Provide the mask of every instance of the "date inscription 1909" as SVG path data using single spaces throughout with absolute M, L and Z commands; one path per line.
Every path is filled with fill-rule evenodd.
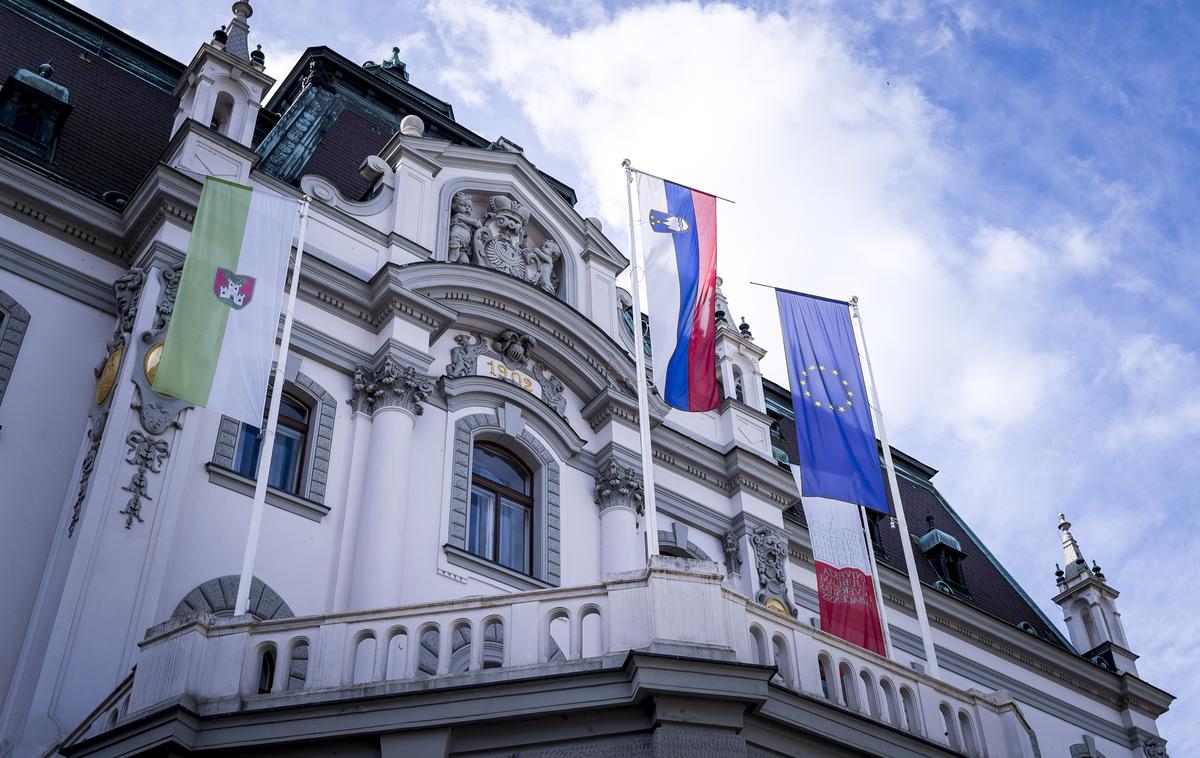
M 503 362 L 487 359 L 486 364 L 492 377 L 512 382 L 519 387 L 531 393 L 535 393 L 535 384 L 533 378 L 521 372 L 509 369 Z

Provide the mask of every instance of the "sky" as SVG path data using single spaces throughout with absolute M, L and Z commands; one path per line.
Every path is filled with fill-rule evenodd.
M 612 241 L 627 248 L 622 161 L 737 201 L 719 205 L 719 268 L 733 316 L 747 318 L 758 344 L 769 350 L 764 373 L 786 384 L 775 305 L 751 280 L 839 298 L 859 297 L 891 443 L 936 468 L 939 490 L 1056 623 L 1054 563 L 1061 560 L 1056 514 L 1066 512 L 1086 558 L 1098 561 L 1112 584 L 1142 677 L 1180 697 L 1159 725 L 1173 755 L 1200 755 L 1200 682 L 1196 638 L 1200 622 L 1191 582 L 1200 556 L 1200 301 L 1192 294 L 1200 275 L 1197 183 L 1200 149 L 1200 6 L 1187 2 L 843 1 L 725 3 L 493 2 L 486 0 L 332 3 L 313 0 L 257 0 L 251 42 L 263 44 L 268 73 L 281 80 L 306 46 L 328 45 L 354 60 L 382 60 L 398 45 L 414 84 L 454 104 L 457 120 L 484 136 L 515 140 L 535 164 L 577 189 L 581 214 L 600 217 Z M 223 2 L 177 4 L 168 15 L 152 2 L 85 0 L 83 7 L 184 62 L 230 14 Z

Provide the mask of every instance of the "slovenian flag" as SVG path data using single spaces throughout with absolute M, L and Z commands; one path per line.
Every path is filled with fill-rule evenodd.
M 720 404 L 716 373 L 715 334 L 716 256 L 717 252 L 716 197 L 645 174 L 638 173 L 638 188 L 653 363 L 654 383 L 665 402 L 678 409 L 694 412 L 715 410 Z
M 822 629 L 861 647 L 885 656 L 883 631 L 874 588 L 866 535 L 860 518 L 859 505 L 885 513 L 890 512 L 883 484 L 871 414 L 847 303 L 778 289 L 777 294 L 795 419 L 799 463 L 791 465 L 811 539 Z
M 296 200 L 208 176 L 204 182 L 164 347 L 152 383 L 153 389 L 218 411 L 257 427 L 262 425 L 267 387 L 269 380 L 298 205 Z

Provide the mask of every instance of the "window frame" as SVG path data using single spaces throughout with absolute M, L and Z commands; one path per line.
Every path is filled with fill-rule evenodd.
M 537 487 L 536 472 L 513 451 L 494 441 L 477 438 L 472 445 L 469 466 L 471 490 L 468 494 L 468 515 L 470 507 L 470 499 L 477 487 L 494 495 L 491 555 L 481 555 L 470 550 L 471 539 L 469 514 L 468 518 L 467 550 L 477 557 L 489 561 L 526 576 L 534 577 L 534 522 L 537 505 L 536 491 Z M 527 571 L 503 564 L 499 559 L 502 520 L 500 514 L 502 499 L 506 499 L 524 507 L 526 512 L 525 524 L 526 560 Z M 500 453 L 500 457 L 507 459 L 519 466 L 528 483 L 529 493 L 521 493 L 484 476 L 476 471 L 475 450 L 480 448 L 489 449 Z
M 306 488 L 305 477 L 309 452 L 309 441 L 313 417 L 319 409 L 314 407 L 285 386 L 282 393 L 281 404 L 286 401 L 305 409 L 306 421 L 302 423 L 280 413 L 277 419 L 277 425 L 300 433 L 300 441 L 297 468 L 293 485 L 289 488 L 270 483 L 270 474 L 268 470 L 268 486 L 275 490 L 300 497 L 304 497 Z M 253 456 L 252 471 L 246 472 L 237 468 L 243 456 L 243 444 L 248 437 L 244 430 L 256 428 L 242 421 L 238 429 L 238 436 L 233 458 L 234 466 L 233 471 L 254 481 L 257 477 L 257 472 L 262 452 L 262 427 L 258 427 L 259 433 L 255 438 L 256 451 Z

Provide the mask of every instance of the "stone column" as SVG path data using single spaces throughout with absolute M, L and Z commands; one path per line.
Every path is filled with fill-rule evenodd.
M 418 373 L 413 367 L 404 367 L 387 355 L 374 369 L 360 367 L 356 370 L 352 400 L 356 409 L 370 414 L 372 427 L 366 461 L 350 592 L 350 610 L 395 606 L 401 602 L 401 578 L 405 515 L 407 504 L 410 452 L 415 421 L 422 412 L 422 403 L 433 389 L 433 379 Z
M 641 569 L 647 564 L 644 555 L 645 550 L 637 528 L 637 518 L 643 508 L 643 484 L 640 472 L 611 459 L 600 470 L 596 477 L 594 499 L 600 509 L 601 531 L 601 562 L 602 576 Z

